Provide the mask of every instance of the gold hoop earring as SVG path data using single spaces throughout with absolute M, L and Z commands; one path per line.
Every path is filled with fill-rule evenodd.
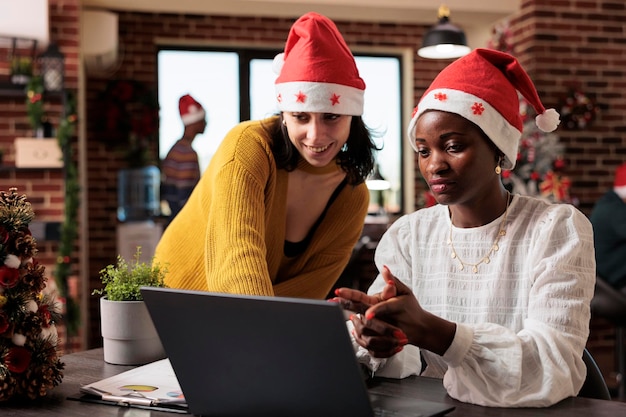
M 502 171 L 501 165 L 502 161 L 502 157 L 499 157 L 497 161 L 497 166 L 495 168 L 495 173 L 498 175 L 500 175 Z
M 282 122 L 283 126 L 285 126 L 286 128 L 287 124 L 287 123 L 285 119 L 283 119 Z

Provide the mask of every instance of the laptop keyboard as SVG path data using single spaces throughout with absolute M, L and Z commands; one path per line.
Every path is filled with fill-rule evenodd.
M 423 416 L 423 414 L 412 412 L 403 411 L 397 410 L 390 410 L 377 407 L 373 408 L 374 416 L 375 417 L 418 417 Z

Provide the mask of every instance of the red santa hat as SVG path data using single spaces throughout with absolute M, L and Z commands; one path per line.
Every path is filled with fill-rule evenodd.
M 622 186 L 626 186 L 626 163 L 624 163 L 617 167 L 615 173 L 614 181 L 614 185 L 615 187 Z
M 615 172 L 614 181 L 614 192 L 620 196 L 620 198 L 625 199 L 626 197 L 626 162 L 617 167 Z
M 206 114 L 201 104 L 197 102 L 194 98 L 187 94 L 182 96 L 179 100 L 179 109 L 181 118 L 184 125 L 186 126 L 204 119 Z
M 536 88 L 527 73 L 513 56 L 499 51 L 487 49 L 475 49 L 469 54 L 455 61 L 442 70 L 422 97 L 414 111 L 408 129 L 408 133 L 411 144 L 416 151 L 415 138 L 415 127 L 419 116 L 427 110 L 438 110 L 457 114 L 476 124 L 505 155 L 501 168 L 512 169 L 515 165 L 523 127 L 517 90 L 537 112 L 536 125 L 544 132 L 554 131 L 560 122 L 558 113 L 553 109 L 545 109 L 539 98 Z
M 278 76 L 275 82 L 275 89 L 278 108 L 280 111 L 329 113 L 349 115 L 362 115 L 363 108 L 365 84 L 359 75 L 354 58 L 344 39 L 333 22 L 324 16 L 311 12 L 299 18 L 292 26 L 287 39 L 284 52 L 274 58 L 273 67 Z

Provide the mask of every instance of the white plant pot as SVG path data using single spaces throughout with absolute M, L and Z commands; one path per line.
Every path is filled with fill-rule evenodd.
M 140 365 L 152 362 L 166 357 L 164 349 L 145 305 L 143 301 L 110 301 L 102 296 L 100 300 L 101 314 L 101 331 L 103 339 L 104 360 L 108 363 L 120 365 Z

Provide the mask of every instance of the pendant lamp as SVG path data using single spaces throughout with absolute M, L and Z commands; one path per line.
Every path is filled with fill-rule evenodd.
M 450 11 L 446 5 L 440 5 L 438 12 L 439 23 L 427 32 L 423 39 L 422 47 L 417 52 L 420 57 L 431 59 L 447 59 L 458 58 L 465 55 L 470 52 L 470 48 L 467 46 L 467 42 L 465 34 L 462 29 L 450 23 L 449 19 Z

